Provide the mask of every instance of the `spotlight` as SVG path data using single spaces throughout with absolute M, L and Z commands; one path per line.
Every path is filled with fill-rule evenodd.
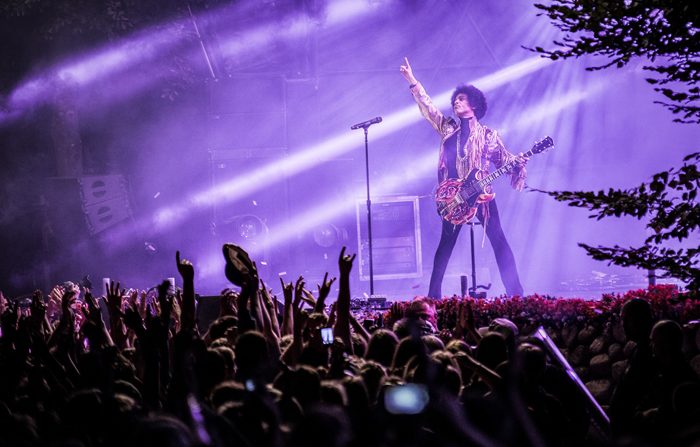
M 337 244 L 342 241 L 347 241 L 347 231 L 343 228 L 339 228 L 330 223 L 323 223 L 314 227 L 312 232 L 314 241 L 318 245 L 327 248 Z
M 224 221 L 225 224 L 234 224 L 236 235 L 248 241 L 257 241 L 267 235 L 268 229 L 263 220 L 254 215 L 249 214 L 247 215 L 235 216 Z

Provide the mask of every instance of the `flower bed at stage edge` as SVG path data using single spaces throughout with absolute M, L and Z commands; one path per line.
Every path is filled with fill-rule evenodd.
M 620 318 L 620 311 L 624 303 L 631 298 L 641 298 L 650 302 L 655 320 L 670 319 L 682 325 L 684 332 L 683 353 L 693 368 L 700 374 L 700 302 L 700 296 L 679 292 L 674 285 L 657 285 L 619 295 L 603 295 L 600 300 L 568 299 L 537 295 L 511 298 L 479 299 L 455 297 L 436 300 L 440 327 L 454 328 L 459 300 L 467 299 L 474 311 L 475 325 L 479 327 L 486 326 L 496 317 L 507 318 L 517 324 L 521 335 L 529 335 L 540 326 L 544 327 L 592 394 L 601 405 L 608 405 L 615 383 L 623 372 L 635 343 L 626 340 Z

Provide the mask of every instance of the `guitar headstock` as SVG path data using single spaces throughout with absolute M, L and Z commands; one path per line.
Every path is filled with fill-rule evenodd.
M 552 138 L 548 136 L 547 136 L 535 144 L 532 149 L 533 154 L 538 154 L 550 149 L 554 147 L 554 142 Z

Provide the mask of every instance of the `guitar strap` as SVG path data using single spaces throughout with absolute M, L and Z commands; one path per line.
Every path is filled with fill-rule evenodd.
M 463 148 L 466 155 L 461 161 L 458 152 L 463 149 L 458 147 L 457 168 L 460 178 L 466 178 L 473 168 L 482 168 L 482 158 L 486 142 L 486 127 L 481 125 L 476 118 L 469 120 L 470 132 L 469 137 Z M 484 247 L 486 236 L 486 228 L 489 217 L 489 209 L 488 202 L 478 205 L 482 214 L 484 233 L 482 239 L 482 248 Z M 488 161 L 484 165 L 487 169 L 489 165 Z
M 469 121 L 470 132 L 469 137 L 462 147 L 457 147 L 457 170 L 460 178 L 466 178 L 469 173 L 472 169 L 481 167 L 481 159 L 486 141 L 485 135 L 486 133 L 486 128 L 478 123 L 475 117 Z M 460 155 L 464 153 L 464 158 Z

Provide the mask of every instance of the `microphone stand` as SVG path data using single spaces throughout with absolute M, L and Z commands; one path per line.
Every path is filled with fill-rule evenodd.
M 468 290 L 469 296 L 476 299 L 476 294 L 477 288 L 481 288 L 486 290 L 490 289 L 492 284 L 490 283 L 486 286 L 481 285 L 477 285 L 476 280 L 475 253 L 474 246 L 474 225 L 483 225 L 483 223 L 471 221 L 466 224 L 470 226 L 471 253 L 471 268 L 472 286 Z
M 364 131 L 365 143 L 366 178 L 367 199 L 366 203 L 367 207 L 368 229 L 369 266 L 370 274 L 370 297 L 374 295 L 373 278 L 373 255 L 372 251 L 371 212 L 370 186 L 369 175 L 369 166 L 368 143 L 368 131 L 369 125 L 363 126 Z
M 365 143 L 366 181 L 367 197 L 366 205 L 367 203 L 368 233 L 369 262 L 370 278 L 370 297 L 374 296 L 373 277 L 373 259 L 372 246 L 371 217 L 370 181 L 369 180 L 369 164 L 368 141 L 368 128 L 373 124 L 382 122 L 382 117 L 377 117 L 370 120 L 351 126 L 351 130 L 355 130 L 361 127 L 364 131 Z

